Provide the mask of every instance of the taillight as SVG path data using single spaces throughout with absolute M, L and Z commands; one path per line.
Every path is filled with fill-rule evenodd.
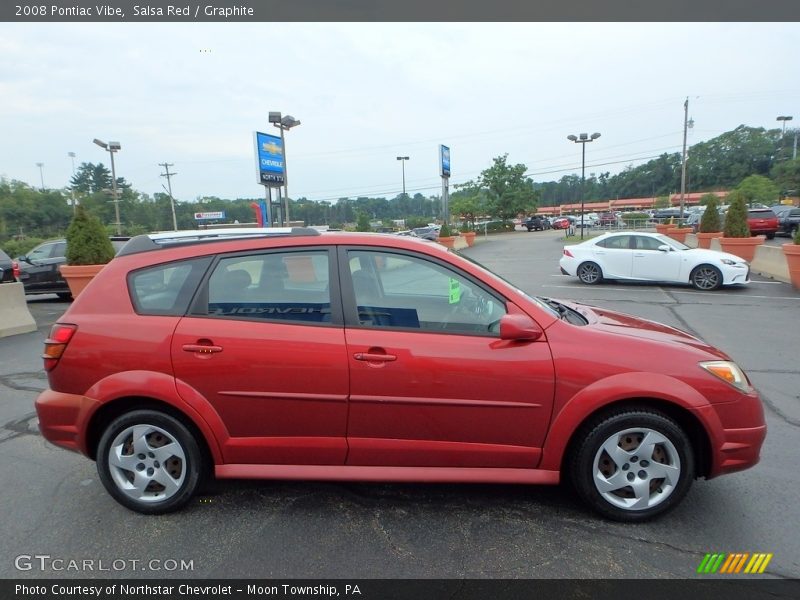
M 19 265 L 17 261 L 12 261 L 12 271 L 14 278 L 18 280 L 20 275 L 20 270 Z
M 574 257 L 569 250 L 565 248 L 563 251 L 563 254 L 566 256 L 574 258 Z
M 44 366 L 46 371 L 50 371 L 56 366 L 72 337 L 77 329 L 77 326 L 72 324 L 54 324 L 51 329 L 49 338 L 45 340 L 45 348 L 42 357 L 44 360 Z

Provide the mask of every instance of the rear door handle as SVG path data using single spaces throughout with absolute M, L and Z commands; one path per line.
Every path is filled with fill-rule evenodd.
M 190 344 L 186 344 L 182 346 L 183 351 L 204 354 L 218 353 L 223 351 L 223 347 L 214 345 Z
M 391 362 L 397 359 L 396 355 L 385 354 L 365 353 L 356 353 L 353 355 L 356 360 L 362 361 L 373 362 Z

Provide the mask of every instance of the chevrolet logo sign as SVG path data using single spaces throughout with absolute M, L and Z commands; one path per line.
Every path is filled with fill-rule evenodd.
M 262 151 L 267 152 L 274 154 L 282 155 L 282 149 L 279 145 L 274 142 L 263 142 L 262 145 Z

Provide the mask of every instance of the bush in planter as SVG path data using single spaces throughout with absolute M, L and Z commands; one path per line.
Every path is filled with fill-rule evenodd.
M 109 263 L 115 257 L 115 251 L 103 226 L 97 217 L 87 212 L 84 207 L 78 205 L 73 219 L 67 230 L 66 237 L 66 261 L 68 265 L 97 265 Z
M 725 221 L 724 236 L 731 238 L 745 238 L 750 237 L 751 233 L 747 221 L 747 209 L 744 196 L 739 193 L 733 192 L 728 196 L 734 196 L 728 209 Z
M 444 223 L 441 227 L 439 231 L 439 237 L 452 237 L 452 232 L 448 224 Z
M 474 231 L 474 228 L 470 225 L 469 221 L 464 221 L 464 222 L 459 230 L 463 233 L 469 233 Z
M 716 195 L 709 194 L 708 197 L 705 210 L 700 221 L 699 232 L 706 233 L 719 232 L 721 224 L 718 205 L 718 201 Z

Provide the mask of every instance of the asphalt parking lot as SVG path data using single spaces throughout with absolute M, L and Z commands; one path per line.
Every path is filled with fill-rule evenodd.
M 760 463 L 756 468 L 710 481 L 698 481 L 678 509 L 658 521 L 632 526 L 603 521 L 588 512 L 566 488 L 514 486 L 374 484 L 295 482 L 219 482 L 184 512 L 149 518 L 126 510 L 111 499 L 102 488 L 92 462 L 46 443 L 37 433 L 33 399 L 47 384 L 39 357 L 44 334 L 68 305 L 51 297 L 30 297 L 29 304 L 40 331 L 0 340 L 0 471 L 3 532 L 0 542 L 0 577 L 170 577 L 451 578 L 692 577 L 706 552 L 773 552 L 766 577 L 800 578 L 800 368 L 797 363 L 799 294 L 787 285 L 758 277 L 748 288 L 703 292 L 680 286 L 602 284 L 588 287 L 558 273 L 562 232 L 519 232 L 491 236 L 466 252 L 530 293 L 609 307 L 682 328 L 725 350 L 747 371 L 765 401 L 769 432 Z M 124 561 L 125 569 L 106 571 L 17 570 L 19 555 L 48 555 L 55 558 Z M 192 571 L 164 570 L 170 561 L 192 561 Z

